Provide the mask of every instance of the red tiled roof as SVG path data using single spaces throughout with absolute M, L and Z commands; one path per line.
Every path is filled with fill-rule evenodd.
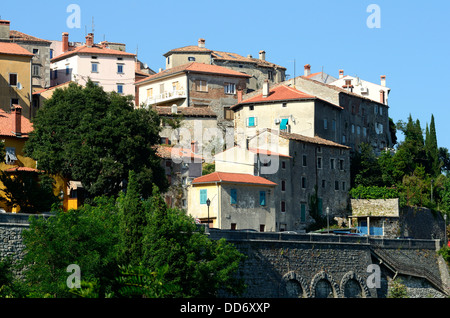
M 39 170 L 34 168 L 26 167 L 14 167 L 4 170 L 4 172 L 9 172 L 13 173 L 18 171 L 23 172 L 33 172 L 40 173 L 44 172 L 43 170 Z
M 216 51 L 212 51 L 212 56 L 214 60 L 233 61 L 247 63 L 257 64 L 258 66 L 282 69 L 286 70 L 286 68 L 270 62 L 265 60 L 262 60 L 258 58 L 249 57 L 245 57 L 235 53 L 229 52 Z
M 0 42 L 0 54 L 20 55 L 25 56 L 33 57 L 34 55 L 26 49 L 15 43 L 4 42 Z
M 12 114 L 0 109 L 0 136 L 16 137 L 16 136 L 13 132 L 13 125 L 15 118 L 14 119 L 15 114 Z M 21 122 L 21 131 L 22 137 L 28 137 L 29 133 L 33 132 L 33 127 L 31 122 L 27 118 L 22 115 Z
M 87 45 L 83 45 L 78 47 L 77 47 L 71 51 L 66 52 L 55 57 L 51 60 L 51 62 L 55 62 L 77 54 L 86 54 L 105 55 L 124 56 L 128 56 L 132 57 L 136 56 L 135 54 L 122 51 L 118 50 L 115 50 L 95 45 L 91 47 L 85 46 Z
M 203 157 L 199 155 L 194 153 L 191 149 L 177 147 L 171 146 L 158 145 L 154 147 L 156 148 L 156 154 L 161 158 L 165 159 L 180 158 L 185 158 L 198 159 L 203 160 Z
M 241 102 L 241 104 L 246 103 L 254 103 L 272 101 L 292 100 L 303 99 L 314 99 L 315 96 L 303 92 L 291 87 L 285 85 L 281 85 L 270 90 L 268 97 L 263 97 L 263 94 L 260 94 L 248 99 Z
M 10 30 L 10 39 L 13 41 L 35 42 L 39 42 L 45 44 L 51 44 L 51 41 L 44 40 L 15 30 Z
M 270 186 L 276 186 L 277 184 L 262 177 L 249 174 L 237 173 L 220 172 L 216 171 L 216 172 L 206 175 L 197 178 L 192 181 L 192 184 L 213 183 L 218 182 L 237 183 L 254 184 Z
M 189 63 L 185 64 L 171 68 L 147 77 L 134 83 L 138 85 L 139 84 L 154 80 L 179 73 L 188 72 L 202 73 L 222 75 L 228 76 L 243 77 L 249 78 L 252 76 L 239 72 L 220 66 L 194 62 Z
M 209 53 L 213 51 L 203 47 L 199 47 L 198 45 L 189 45 L 191 46 L 186 46 L 170 50 L 162 56 L 168 57 L 167 56 L 174 52 L 191 53 L 200 53 L 204 52 L 205 53 Z
M 66 85 L 72 81 L 67 81 L 69 82 L 65 82 L 48 88 L 37 91 L 32 93 L 34 95 L 38 95 L 50 90 L 51 90 L 61 87 L 61 86 Z

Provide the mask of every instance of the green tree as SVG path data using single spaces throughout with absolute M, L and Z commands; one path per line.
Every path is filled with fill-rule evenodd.
M 12 173 L 0 171 L 0 181 L 4 186 L 4 196 L 0 197 L 0 201 L 5 202 L 9 207 L 20 206 L 20 213 L 34 213 L 49 212 L 54 204 L 55 204 L 59 201 L 58 197 L 54 195 L 53 190 L 54 180 L 47 175 L 35 172 L 23 171 L 17 170 Z
M 431 115 L 431 120 L 430 124 L 429 129 L 427 124 L 426 130 L 425 145 L 424 143 L 425 148 L 426 156 L 428 164 L 428 170 L 430 174 L 434 177 L 440 174 L 441 167 L 439 160 L 439 152 L 436 133 L 434 117 L 435 116 Z
M 103 195 L 117 195 L 123 187 L 123 181 L 127 179 L 129 170 L 135 170 L 137 181 L 143 190 L 141 195 L 146 196 L 151 195 L 151 187 L 154 183 L 164 190 L 167 186 L 167 181 L 159 160 L 152 146 L 159 143 L 160 118 L 155 111 L 143 109 L 134 109 L 131 100 L 131 96 L 123 96 L 114 92 L 106 93 L 102 88 L 89 81 L 85 87 L 72 83 L 65 89 L 56 89 L 53 95 L 38 112 L 33 121 L 34 130 L 25 146 L 27 155 L 39 161 L 40 168 L 51 174 L 59 174 L 68 179 L 81 181 L 90 198 Z
M 214 297 L 220 289 L 231 293 L 238 294 L 244 289 L 241 281 L 235 277 L 239 264 L 243 259 L 243 255 L 232 245 L 228 243 L 223 239 L 216 241 L 211 240 L 198 229 L 192 217 L 187 215 L 184 211 L 167 207 L 156 187 L 147 207 L 152 212 L 148 214 L 148 223 L 144 237 L 144 255 L 143 266 L 150 268 L 163 268 L 167 263 L 170 269 L 165 276 L 166 282 L 172 285 L 179 286 L 180 290 L 167 295 L 175 297 Z
M 79 265 L 81 273 L 81 280 L 89 282 L 99 282 L 99 295 L 104 295 L 114 290 L 115 278 L 118 274 L 117 261 L 118 227 L 117 210 L 114 200 L 105 198 L 97 198 L 94 205 L 86 205 L 78 210 L 71 210 L 67 212 L 59 211 L 47 219 L 41 216 L 30 218 L 30 228 L 23 231 L 23 241 L 25 245 L 25 255 L 22 263 L 26 282 L 29 289 L 28 295 L 35 297 L 74 297 L 67 285 L 68 272 L 67 267 L 72 264 Z
M 379 164 L 372 147 L 366 143 L 360 143 L 359 151 L 355 151 L 351 158 L 351 186 L 354 187 L 359 185 L 368 186 L 374 185 L 378 186 L 382 186 L 383 182 L 381 170 Z

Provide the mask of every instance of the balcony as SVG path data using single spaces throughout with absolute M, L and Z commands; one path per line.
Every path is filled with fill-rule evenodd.
M 171 91 L 168 91 L 155 96 L 149 96 L 145 101 L 146 106 L 156 105 L 160 104 L 179 99 L 187 98 L 187 91 L 185 90 L 175 90 Z

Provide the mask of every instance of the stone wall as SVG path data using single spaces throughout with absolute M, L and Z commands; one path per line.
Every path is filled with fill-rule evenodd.
M 351 199 L 352 216 L 380 216 L 399 217 L 399 198 L 395 199 Z

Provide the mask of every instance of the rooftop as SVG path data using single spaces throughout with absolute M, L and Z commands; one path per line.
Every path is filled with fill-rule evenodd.
M 219 172 L 217 171 L 210 174 L 199 177 L 193 180 L 191 184 L 215 183 L 217 182 L 221 183 L 225 182 L 226 183 L 235 183 L 250 184 L 270 186 L 275 186 L 277 184 L 264 178 L 259 176 L 255 176 L 250 174 L 237 173 Z
M 159 157 L 164 159 L 183 158 L 198 159 L 203 160 L 203 156 L 196 154 L 190 149 L 165 145 L 158 145 L 154 148 L 156 148 L 156 152 Z
M 190 72 L 210 74 L 219 75 L 229 76 L 250 78 L 252 76 L 239 72 L 220 66 L 194 62 L 189 63 L 185 64 L 171 68 L 147 77 L 134 83 L 137 85 L 156 80 L 164 77 L 181 73 L 185 73 Z
M 0 54 L 18 55 L 22 56 L 26 56 L 33 57 L 34 55 L 26 49 L 15 43 L 4 42 L 0 42 Z
M 51 62 L 55 62 L 69 57 L 74 55 L 83 54 L 105 55 L 120 56 L 134 57 L 137 55 L 123 51 L 110 49 L 102 46 L 94 44 L 93 46 L 82 45 L 77 47 L 72 50 L 59 55 L 50 60 Z
M 0 137 L 16 137 L 16 134 L 12 131 L 14 131 L 15 115 L 14 113 L 9 113 L 5 111 L 0 109 Z M 28 137 L 31 132 L 33 131 L 33 127 L 31 122 L 27 118 L 22 115 L 21 120 L 21 131 L 22 137 Z

